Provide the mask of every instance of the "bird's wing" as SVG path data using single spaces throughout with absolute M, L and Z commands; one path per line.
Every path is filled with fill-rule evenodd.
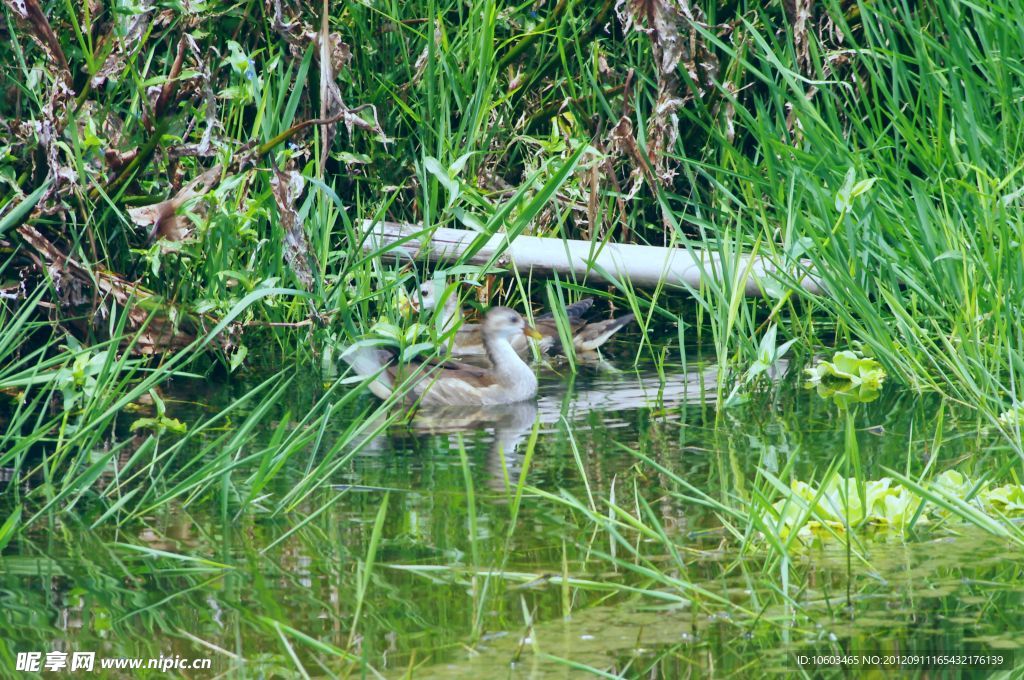
M 565 306 L 564 310 L 570 322 L 580 319 L 594 304 L 594 298 L 586 298 L 575 303 Z M 554 312 L 548 312 L 534 317 L 538 324 L 541 320 L 554 319 Z
M 617 331 L 634 320 L 634 314 L 628 314 L 617 318 L 594 323 L 588 324 L 574 335 L 573 341 L 576 348 L 582 351 L 594 351 L 603 344 Z
M 365 377 L 376 375 L 377 377 L 366 386 L 375 395 L 382 399 L 387 399 L 393 391 L 394 383 L 394 367 L 391 363 L 394 357 L 391 352 L 378 348 L 355 345 L 342 352 L 341 358 L 352 367 L 356 374 Z
M 561 340 L 559 334 L 556 320 L 552 318 L 538 320 L 535 325 L 536 329 L 540 332 L 543 338 L 540 342 L 541 350 L 545 352 L 554 353 L 561 351 Z M 574 338 L 588 327 L 587 322 L 580 318 L 569 318 L 570 333 Z
M 492 375 L 479 376 L 455 375 L 448 372 L 443 372 L 436 377 L 430 376 L 426 377 L 415 386 L 414 390 L 420 398 L 423 405 L 478 405 L 484 400 L 483 395 L 493 390 L 496 382 Z
M 463 324 L 456 333 L 452 350 L 453 356 L 482 355 L 486 353 L 483 345 L 482 336 L 479 324 Z

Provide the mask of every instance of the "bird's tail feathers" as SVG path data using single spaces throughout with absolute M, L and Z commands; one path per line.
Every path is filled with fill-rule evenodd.
M 393 382 L 386 368 L 393 358 L 390 352 L 375 347 L 357 344 L 350 347 L 340 356 L 360 377 L 378 376 L 368 386 L 372 393 L 382 399 L 387 399 L 393 390 Z
M 631 313 L 616 318 L 589 324 L 574 339 L 575 348 L 580 351 L 594 351 L 602 345 L 621 328 L 635 320 L 635 315 Z
M 577 302 L 565 306 L 564 310 L 570 322 L 577 321 L 591 308 L 594 303 L 594 298 L 586 298 Z M 535 316 L 535 320 L 549 319 L 554 318 L 553 312 L 549 312 Z

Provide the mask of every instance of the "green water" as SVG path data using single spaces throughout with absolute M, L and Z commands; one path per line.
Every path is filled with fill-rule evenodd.
M 758 470 L 811 480 L 847 449 L 844 414 L 788 378 L 719 413 L 706 400 L 714 390 L 714 369 L 705 365 L 685 372 L 669 366 L 663 381 L 652 365 L 633 372 L 585 366 L 574 380 L 565 371 L 543 370 L 538 403 L 483 412 L 458 408 L 424 415 L 409 425 L 393 425 L 360 444 L 360 451 L 282 513 L 269 510 L 315 469 L 315 457 L 291 456 L 253 502 L 242 505 L 249 468 L 228 471 L 218 492 L 178 498 L 118 527 L 87 495 L 69 512 L 47 514 L 5 547 L 0 561 L 0 648 L 10 669 L 15 651 L 86 650 L 110 656 L 210 656 L 214 671 L 187 677 L 423 677 L 584 677 L 590 668 L 627 677 L 755 676 L 767 671 L 793 673 L 793 653 L 830 650 L 946 652 L 1017 649 L 1024 641 L 1021 574 L 1024 551 L 979 530 L 951 527 L 912 536 L 865 539 L 860 547 L 867 560 L 853 559 L 841 544 L 811 547 L 783 565 L 761 542 L 728 534 L 717 511 L 697 502 L 669 478 L 673 473 L 714 498 L 736 503 L 761 489 Z M 964 409 L 891 389 L 856 412 L 856 442 L 866 478 L 881 478 L 887 468 L 918 474 L 926 466 L 981 477 L 1013 459 Z M 677 555 L 651 536 L 623 531 L 646 565 L 701 590 L 673 589 L 622 562 L 639 562 L 606 533 L 543 492 L 568 494 L 607 516 L 609 501 L 659 522 Z M 184 383 L 167 392 L 171 414 L 189 422 L 227 403 L 240 386 Z M 317 375 L 300 375 L 262 425 L 265 444 L 308 409 L 325 387 Z M 367 395 L 317 435 L 328 442 L 375 404 Z M 240 460 L 246 451 L 221 452 Z

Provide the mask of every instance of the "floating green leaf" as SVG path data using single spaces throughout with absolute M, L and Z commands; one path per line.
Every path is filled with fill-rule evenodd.
M 841 406 L 847 406 L 853 403 L 874 401 L 878 396 L 887 374 L 878 362 L 857 352 L 846 350 L 835 353 L 831 361 L 823 361 L 812 367 L 804 370 L 808 380 L 805 387 L 816 388 L 821 398 L 831 398 Z
M 858 492 L 856 479 L 833 476 L 817 487 L 799 480 L 791 481 L 789 495 L 773 504 L 767 516 L 763 518 L 766 525 L 775 528 L 781 538 L 785 538 L 795 531 L 803 539 L 828 539 L 843 535 L 847 529 L 867 529 L 869 536 L 873 532 L 902 533 L 916 516 L 915 527 L 924 527 L 941 518 L 948 521 L 958 519 L 949 510 L 888 477 L 866 482 L 863 503 Z M 972 495 L 975 485 L 963 474 L 955 470 L 947 470 L 922 489 L 940 499 L 952 499 L 969 505 L 994 519 L 1002 517 L 1024 517 L 1024 485 L 1012 484 L 993 488 L 983 485 Z

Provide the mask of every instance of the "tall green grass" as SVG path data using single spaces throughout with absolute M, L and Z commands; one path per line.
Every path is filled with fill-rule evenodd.
M 936 391 L 994 417 L 1020 399 L 1021 334 L 1020 183 L 1020 69 L 1007 57 L 1020 39 L 1011 7 L 997 2 L 845 7 L 829 2 L 812 12 L 808 67 L 798 68 L 791 29 L 780 5 L 706 8 L 720 28 L 694 27 L 718 78 L 703 98 L 690 80 L 682 78 L 679 143 L 666 151 L 678 171 L 674 184 L 644 184 L 633 199 L 623 200 L 635 161 L 613 147 L 606 135 L 621 114 L 632 114 L 642 149 L 645 124 L 655 115 L 657 88 L 649 35 L 623 31 L 606 7 L 569 2 L 550 8 L 431 1 L 402 5 L 354 5 L 328 22 L 356 55 L 336 76 L 348 103 L 373 105 L 387 140 L 357 128 L 325 141 L 316 129 L 274 149 L 252 168 L 224 178 L 191 216 L 197 237 L 172 251 L 142 244 L 120 206 L 167 196 L 169 164 L 158 156 L 129 190 L 85 199 L 67 245 L 83 262 L 101 261 L 189 310 L 224 313 L 254 289 L 291 282 L 269 185 L 270 169 L 294 155 L 310 186 L 298 208 L 319 267 L 312 303 L 334 332 L 316 338 L 323 345 L 357 336 L 393 303 L 393 287 L 407 283 L 411 273 L 360 254 L 359 219 L 374 216 L 440 226 L 541 233 L 556 237 L 638 242 L 713 249 L 725 259 L 723 273 L 683 298 L 666 288 L 643 292 L 621 280 L 607 293 L 643 318 L 644 348 L 667 322 L 689 324 L 693 298 L 700 334 L 708 332 L 724 367 L 721 397 L 754 360 L 769 319 L 807 355 L 823 345 L 861 344 L 910 388 Z M 314 50 L 287 48 L 260 2 L 224 6 L 203 39 L 231 58 L 209 64 L 221 127 L 213 148 L 226 159 L 251 140 L 268 141 L 299 120 L 315 117 L 318 89 Z M 145 87 L 164 82 L 175 33 L 159 29 L 143 36 L 133 53 L 138 76 L 115 78 L 71 112 L 67 163 L 85 169 L 111 143 L 95 125 L 109 114 L 128 121 L 127 135 L 141 137 Z M 767 301 L 745 300 L 740 293 L 748 275 L 734 258 L 741 253 L 811 260 L 830 294 L 807 296 L 794 280 L 769 287 Z M 24 84 L 48 78 L 28 40 L 15 39 L 5 47 L 15 65 L 5 78 L 14 96 L 2 113 L 42 111 L 46 99 Z M 268 299 L 248 309 L 242 321 L 266 329 L 283 353 L 309 354 L 286 324 L 307 321 L 308 304 Z M 187 130 L 192 143 L 205 132 L 207 105 L 199 97 L 168 114 L 167 149 Z M 105 52 L 86 39 L 64 48 L 94 72 Z M 17 155 L 4 161 L 21 192 L 39 196 Z M 505 295 L 548 303 L 543 286 L 505 289 Z M 187 157 L 175 163 L 186 179 L 199 173 L 205 161 Z M 85 19 L 56 4 L 50 20 L 57 25 Z M 3 204 L 7 223 L 26 204 L 16 192 Z M 592 293 L 597 281 L 575 279 L 571 284 Z M 867 190 L 849 197 L 848 175 Z M 332 153 L 320 168 L 321 147 L 329 141 Z M 319 26 L 319 16 L 299 13 L 294 17 Z M 75 125 L 86 125 L 94 136 L 78 137 Z M 630 91 L 616 90 L 631 72 Z

